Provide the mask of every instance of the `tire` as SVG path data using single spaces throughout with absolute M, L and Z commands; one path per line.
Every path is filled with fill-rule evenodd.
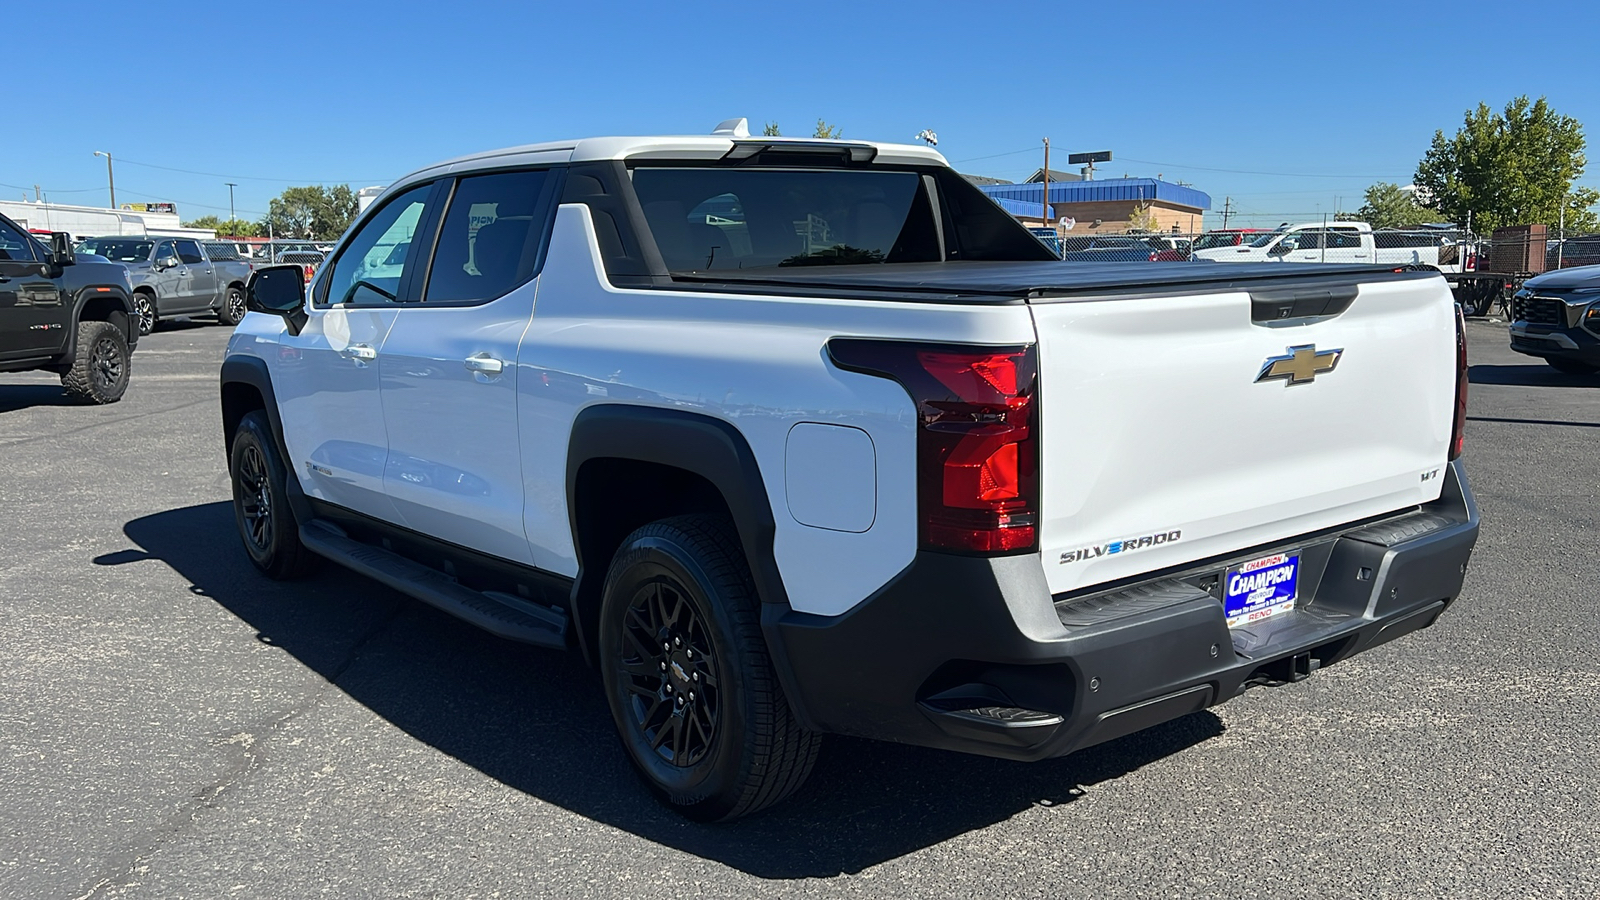
M 141 336 L 149 335 L 154 329 L 158 321 L 157 313 L 154 301 L 150 294 L 143 292 L 137 292 L 133 295 L 134 307 L 134 312 L 138 322 L 138 329 Z
M 599 657 L 608 700 L 626 752 L 655 795 L 687 817 L 701 821 L 727 821 L 745 816 L 783 800 L 801 786 L 815 763 L 821 736 L 800 726 L 776 678 L 760 628 L 757 599 L 749 569 L 730 521 L 721 516 L 689 515 L 654 522 L 628 535 L 615 555 L 606 578 L 599 622 Z
M 230 456 L 230 475 L 236 524 L 244 547 L 252 562 L 262 573 L 275 580 L 287 580 L 305 575 L 315 568 L 317 558 L 300 542 L 297 522 L 288 501 L 286 490 L 286 471 L 276 448 L 265 413 L 258 410 L 245 414 L 236 429 Z
M 236 287 L 229 287 L 226 291 L 221 304 L 217 312 L 217 320 L 220 325 L 231 327 L 237 326 L 247 312 L 246 299 L 243 291 Z
M 109 322 L 97 321 L 80 321 L 78 325 L 75 359 L 70 370 L 61 375 L 61 383 L 71 397 L 78 402 L 93 404 L 105 404 L 117 402 L 123 397 L 129 382 L 131 362 L 127 341 L 121 330 Z
M 1546 362 L 1554 369 L 1564 374 L 1575 375 L 1589 375 L 1600 371 L 1600 365 L 1565 359 L 1546 358 Z

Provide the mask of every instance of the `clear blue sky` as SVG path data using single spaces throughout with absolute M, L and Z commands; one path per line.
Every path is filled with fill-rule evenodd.
M 118 201 L 175 200 L 185 218 L 228 211 L 227 181 L 235 181 L 239 217 L 258 218 L 270 198 L 292 183 L 379 184 L 438 159 L 501 146 L 603 134 L 701 133 L 734 115 L 808 136 L 819 116 L 842 127 L 847 137 L 908 142 L 924 127 L 938 131 L 941 151 L 963 171 L 1020 180 L 1039 166 L 1041 137 L 1050 136 L 1055 152 L 1112 149 L 1118 161 L 1099 169 L 1101 176 L 1145 175 L 1189 182 L 1211 194 L 1218 209 L 1229 194 L 1250 224 L 1269 224 L 1359 205 L 1362 190 L 1376 179 L 1407 183 L 1436 128 L 1453 133 L 1466 109 L 1482 100 L 1497 108 L 1518 94 L 1543 95 L 1600 141 L 1600 98 L 1586 54 L 1600 44 L 1600 5 L 1587 0 L 1552 3 L 938 3 L 477 3 L 376 2 L 62 5 L 13 0 L 4 15 L 16 64 L 0 152 L 0 196 L 18 197 L 39 183 L 54 202 L 105 204 L 105 165 L 94 149 L 115 154 Z M 1600 186 L 1600 155 L 1582 182 Z

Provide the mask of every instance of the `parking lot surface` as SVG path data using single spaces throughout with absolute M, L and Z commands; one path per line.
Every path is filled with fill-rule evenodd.
M 808 785 L 786 805 L 732 826 L 693 825 L 654 803 L 627 767 L 596 680 L 579 658 L 503 642 L 374 583 L 331 568 L 304 583 L 274 584 L 252 570 L 233 530 L 215 379 L 228 330 L 180 321 L 140 341 L 127 399 L 109 407 L 68 406 L 53 376 L 0 375 L 0 898 L 14 898 L 852 896 L 939 897 L 1479 897 L 1600 895 L 1600 744 L 1593 733 L 1599 718 L 1600 377 L 1567 377 L 1507 349 L 1503 324 L 1469 323 L 1473 387 L 1465 459 L 1483 516 L 1483 534 L 1461 599 L 1437 626 L 1279 689 L 1255 689 L 1227 705 L 1057 761 L 1028 765 L 831 737 Z

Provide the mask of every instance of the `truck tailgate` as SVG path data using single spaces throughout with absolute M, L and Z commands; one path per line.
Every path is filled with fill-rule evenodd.
M 1343 313 L 1270 322 L 1247 288 L 1195 286 L 1192 292 L 1055 297 L 1030 301 L 1039 340 L 1041 412 L 1041 518 L 1039 540 L 1050 590 L 1059 593 L 1285 540 L 1306 533 L 1414 506 L 1439 497 L 1453 422 L 1456 368 L 1453 300 L 1442 278 L 1381 279 L 1347 276 L 1342 289 L 1360 288 Z M 1334 369 L 1312 373 L 1310 353 L 1278 366 L 1279 377 L 1262 378 L 1272 359 L 1312 345 L 1325 366 L 1331 349 L 1341 351 Z M 1294 297 L 1296 289 L 1279 284 L 1257 301 Z M 1305 291 L 1328 291 L 1327 278 L 1307 281 Z M 1295 372 L 1311 377 L 1291 384 Z

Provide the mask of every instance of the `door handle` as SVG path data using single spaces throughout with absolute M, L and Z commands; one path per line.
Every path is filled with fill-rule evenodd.
M 476 354 L 463 360 L 464 365 L 467 370 L 480 374 L 491 375 L 500 375 L 505 367 L 503 361 L 484 354 Z
M 348 346 L 343 352 L 343 355 L 354 360 L 363 362 L 375 360 L 377 356 L 377 351 L 369 345 L 363 344 L 356 344 Z

